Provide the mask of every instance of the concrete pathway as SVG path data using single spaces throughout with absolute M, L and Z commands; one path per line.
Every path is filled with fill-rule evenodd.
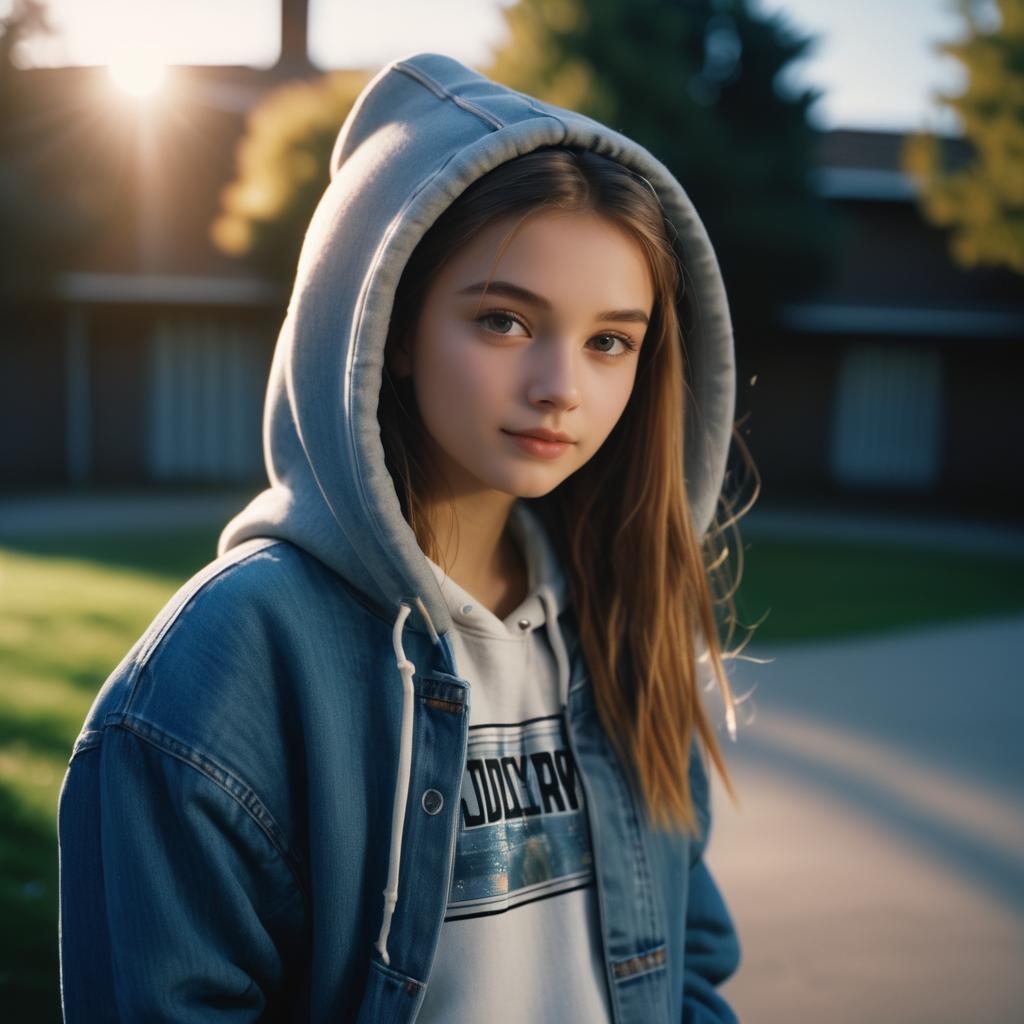
M 711 789 L 715 819 L 707 858 L 737 923 L 745 958 L 737 975 L 722 988 L 745 1024 L 866 1024 L 1018 1024 L 1024 1020 L 1024 741 L 1024 615 L 973 623 L 925 628 L 872 640 L 855 640 L 745 651 L 770 663 L 730 662 L 734 689 L 742 694 L 757 686 L 744 711 L 736 745 L 721 733 L 742 807 L 736 811 L 716 776 Z

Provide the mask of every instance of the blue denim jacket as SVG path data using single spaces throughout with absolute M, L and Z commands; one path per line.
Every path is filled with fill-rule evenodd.
M 107 679 L 76 742 L 59 803 L 63 1007 L 68 1021 L 411 1021 L 423 996 L 446 907 L 466 753 L 470 684 L 454 661 L 451 612 L 401 507 L 384 456 L 377 413 L 391 309 L 403 268 L 429 226 L 470 183 L 501 163 L 548 144 L 590 148 L 627 166 L 658 197 L 686 271 L 687 375 L 686 486 L 694 527 L 702 535 L 716 507 L 733 426 L 735 371 L 728 305 L 713 249 L 683 187 L 648 150 L 599 122 L 499 85 L 447 56 L 427 53 L 390 63 L 365 87 L 342 126 L 331 159 L 331 180 L 309 225 L 268 381 L 263 434 L 269 485 L 224 528 L 213 561 L 176 594 Z M 617 1023 L 734 1020 L 715 988 L 737 968 L 739 949 L 733 924 L 703 860 L 704 842 L 651 829 L 631 778 L 600 727 L 569 604 L 558 620 L 569 664 L 566 731 L 586 795 L 610 1002 Z M 710 817 L 703 752 L 693 748 L 690 781 L 705 828 Z
M 401 851 L 399 896 L 389 931 L 387 967 L 376 947 L 385 888 L 401 725 L 390 623 L 344 580 L 291 543 L 269 539 L 246 541 L 205 568 L 179 590 L 104 684 L 74 749 L 60 801 L 62 991 L 66 1021 L 186 1022 L 240 1020 L 406 1022 L 416 1018 L 446 908 L 466 750 L 469 684 L 456 673 L 449 643 L 406 629 L 405 654 L 415 666 L 412 761 Z M 702 857 L 710 823 L 707 776 L 695 746 L 690 776 L 703 828 L 702 840 L 652 831 L 630 781 L 601 728 L 568 611 L 559 622 L 572 653 L 567 729 L 587 796 L 607 976 L 615 1020 L 624 1023 L 735 1021 L 715 987 L 738 967 L 736 930 Z

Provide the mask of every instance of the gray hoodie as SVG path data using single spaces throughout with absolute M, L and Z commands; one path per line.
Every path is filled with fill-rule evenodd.
M 389 322 L 395 291 L 407 260 L 427 229 L 468 185 L 501 163 L 544 145 L 581 145 L 622 163 L 650 180 L 677 235 L 678 253 L 687 272 L 693 323 L 686 344 L 691 376 L 685 455 L 688 493 L 698 534 L 710 525 L 723 479 L 734 414 L 735 388 L 734 350 L 726 294 L 713 249 L 695 209 L 678 181 L 654 156 L 631 139 L 587 117 L 507 89 L 443 54 L 423 53 L 389 64 L 364 88 L 341 129 L 331 159 L 331 180 L 307 231 L 287 313 L 276 348 L 266 398 L 263 441 L 270 485 L 226 526 L 220 538 L 219 554 L 256 535 L 278 537 L 304 548 L 355 585 L 380 609 L 394 616 L 403 599 L 416 608 L 409 627 L 443 635 L 451 628 L 451 617 L 437 583 L 401 510 L 385 461 L 376 415 Z

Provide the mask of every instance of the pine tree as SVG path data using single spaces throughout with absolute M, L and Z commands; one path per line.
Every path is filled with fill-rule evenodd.
M 751 11 L 746 0 L 522 0 L 505 12 L 509 37 L 487 72 L 508 85 L 597 118 L 635 138 L 674 172 L 692 199 L 714 243 L 730 293 L 730 304 L 738 327 L 756 330 L 770 324 L 783 302 L 821 286 L 827 276 L 838 231 L 832 213 L 811 186 L 815 133 L 807 112 L 820 93 L 808 89 L 792 96 L 779 82 L 785 67 L 808 51 L 815 40 L 795 33 L 780 15 L 760 16 Z
M 976 0 L 958 0 L 958 6 L 966 22 L 966 35 L 961 40 L 940 45 L 937 49 L 958 59 L 967 71 L 967 86 L 961 94 L 939 93 L 939 103 L 957 114 L 973 151 L 965 166 L 950 168 L 940 138 L 922 131 L 909 137 L 903 151 L 904 168 L 921 184 L 920 205 L 925 217 L 936 225 L 951 229 L 950 250 L 954 260 L 965 266 L 988 265 L 1005 267 L 1024 274 L 1024 0 L 993 0 L 1000 23 L 987 26 L 980 15 L 994 6 L 979 8 Z

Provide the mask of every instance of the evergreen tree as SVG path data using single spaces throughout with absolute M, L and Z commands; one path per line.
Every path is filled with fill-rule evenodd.
M 956 112 L 974 152 L 964 167 L 949 168 L 940 139 L 925 131 L 911 136 L 904 145 L 904 168 L 920 182 L 922 212 L 933 224 L 951 229 L 950 247 L 953 258 L 963 266 L 988 265 L 1005 267 L 1024 274 L 1024 0 L 993 0 L 1000 22 L 990 26 L 983 24 L 981 13 L 993 10 L 993 2 L 980 8 L 976 0 L 957 0 L 967 25 L 964 39 L 940 45 L 937 49 L 958 59 L 967 71 L 968 82 L 961 94 L 937 94 L 940 104 Z
M 487 72 L 506 84 L 598 118 L 638 140 L 674 172 L 692 199 L 713 240 L 730 293 L 730 302 L 738 328 L 754 331 L 771 323 L 782 303 L 823 285 L 837 240 L 834 216 L 811 185 L 815 133 L 806 113 L 820 93 L 810 89 L 791 96 L 779 80 L 788 64 L 807 53 L 814 40 L 795 33 L 779 15 L 763 17 L 751 11 L 746 0 L 522 0 L 505 12 L 509 37 Z

